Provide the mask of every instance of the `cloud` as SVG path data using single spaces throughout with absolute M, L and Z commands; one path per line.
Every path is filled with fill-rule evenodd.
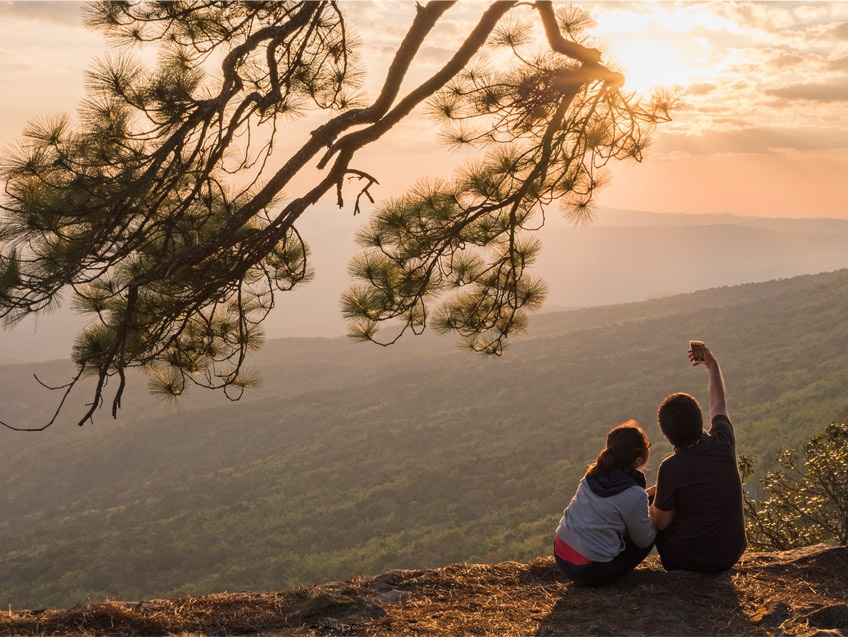
M 727 117 L 716 117 L 712 120 L 714 125 L 724 127 L 724 129 L 734 129 L 734 130 L 754 127 L 751 122 L 741 117 L 725 116 Z
M 424 63 L 437 64 L 442 65 L 448 61 L 455 51 L 452 49 L 444 47 L 432 46 L 422 46 L 416 59 L 416 60 Z
M 754 73 L 759 76 L 764 70 L 767 75 L 775 76 L 775 72 L 786 75 L 795 80 L 798 74 L 814 74 L 820 70 L 825 57 L 810 47 L 802 48 L 789 44 L 778 45 L 772 46 L 749 46 L 737 51 L 738 61 L 735 66 L 728 67 L 728 70 L 746 74 Z M 828 52 L 834 47 L 830 46 Z
M 686 93 L 690 95 L 704 95 L 716 89 L 717 85 L 713 83 L 701 83 L 700 82 L 696 83 L 690 84 L 686 90 Z
M 81 26 L 81 10 L 84 4 L 83 2 L 69 1 L 5 1 L 0 3 L 0 16 L 4 19 L 8 18 L 35 21 L 46 21 L 69 26 Z
M 771 64 L 779 69 L 783 69 L 789 67 L 796 66 L 805 61 L 806 57 L 798 54 L 779 52 L 770 62 Z
M 770 33 L 781 33 L 794 25 L 795 21 L 790 10 L 771 4 L 737 3 L 717 3 L 711 8 L 714 12 L 735 22 L 744 28 L 764 31 Z
M 696 135 L 658 135 L 655 145 L 655 152 L 665 154 L 713 155 L 718 154 L 774 154 L 785 150 L 804 151 L 821 151 L 843 149 L 848 149 L 848 129 L 842 128 L 808 126 L 784 127 L 751 127 L 719 132 L 712 131 Z
M 779 88 L 766 89 L 764 94 L 786 100 L 800 100 L 820 102 L 831 102 L 848 101 L 848 75 L 836 77 L 826 81 L 789 84 Z
M 837 25 L 832 29 L 832 35 L 838 39 L 848 40 L 848 22 L 844 22 Z
M 43 67 L 24 58 L 18 54 L 4 49 L 0 49 L 0 71 L 7 72 L 20 72 L 27 73 L 37 71 L 43 68 Z
M 834 70 L 839 71 L 848 70 L 848 55 L 842 57 L 831 60 L 826 63 L 826 67 L 830 70 Z

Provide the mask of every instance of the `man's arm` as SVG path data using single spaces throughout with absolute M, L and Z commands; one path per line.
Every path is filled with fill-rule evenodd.
M 654 525 L 658 530 L 662 530 L 671 525 L 674 517 L 674 509 L 667 511 L 659 509 L 653 504 L 651 507 L 651 514 Z
M 650 510 L 650 514 L 653 524 L 658 530 L 662 530 L 668 527 L 672 523 L 674 515 L 674 509 L 667 511 L 657 508 L 654 504 L 654 500 L 656 496 L 657 486 L 655 485 L 646 489 L 646 492 L 649 497 Z
M 726 400 L 725 387 L 721 371 L 718 362 L 707 346 L 703 347 L 705 352 L 704 361 L 694 361 L 691 349 L 689 352 L 689 357 L 693 365 L 703 364 L 708 368 L 709 374 L 710 419 L 720 415 L 728 415 L 727 411 Z

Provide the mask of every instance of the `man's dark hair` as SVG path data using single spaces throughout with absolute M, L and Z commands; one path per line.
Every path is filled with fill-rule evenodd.
M 700 405 L 696 399 L 687 393 L 675 393 L 667 397 L 660 406 L 657 415 L 659 427 L 665 436 L 674 447 L 686 447 L 696 442 L 703 428 L 703 418 Z

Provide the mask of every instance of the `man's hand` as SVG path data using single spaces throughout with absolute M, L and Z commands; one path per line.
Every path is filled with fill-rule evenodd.
M 656 494 L 657 489 L 656 484 L 652 486 L 645 489 L 646 493 L 649 497 L 655 496 Z
M 688 352 L 688 356 L 693 366 L 704 364 L 708 369 L 712 369 L 717 364 L 717 360 L 706 345 L 704 345 L 704 361 L 695 360 L 691 348 Z

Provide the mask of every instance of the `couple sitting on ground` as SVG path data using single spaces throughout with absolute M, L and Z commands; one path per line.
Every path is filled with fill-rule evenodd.
M 575 495 L 565 510 L 555 537 L 555 558 L 560 570 L 576 584 L 594 586 L 608 584 L 634 568 L 648 555 L 655 543 L 665 570 L 720 572 L 733 566 L 746 548 L 741 483 L 737 467 L 734 431 L 727 414 L 724 383 L 718 363 L 708 348 L 704 347 L 704 360 L 695 360 L 690 349 L 689 356 L 694 365 L 703 364 L 708 368 L 711 429 L 705 433 L 700 406 L 691 395 L 680 393 L 672 394 L 664 400 L 658 411 L 658 424 L 675 451 L 660 464 L 656 485 L 646 489 L 646 477 L 638 470 L 648 462 L 650 443 L 644 431 L 632 420 L 609 431 L 605 447 L 580 483 Z

